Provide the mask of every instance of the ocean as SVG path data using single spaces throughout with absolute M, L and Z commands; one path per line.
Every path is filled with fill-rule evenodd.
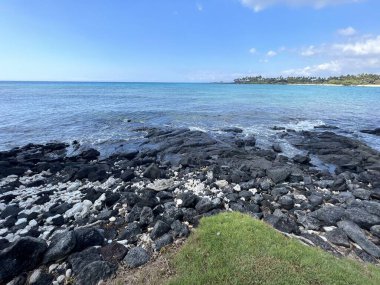
M 5 150 L 30 143 L 45 143 L 51 141 L 78 141 L 84 146 L 98 148 L 104 156 L 119 151 L 134 149 L 142 142 L 142 133 L 133 131 L 144 127 L 185 127 L 212 133 L 216 135 L 221 133 L 221 129 L 227 127 L 238 127 L 244 129 L 244 134 L 253 135 L 257 138 L 258 145 L 265 148 L 270 146 L 277 132 L 271 129 L 275 126 L 298 130 L 315 130 L 314 126 L 329 125 L 339 127 L 335 132 L 363 141 L 375 149 L 380 150 L 380 137 L 362 133 L 361 129 L 372 129 L 380 127 L 380 88 L 329 86 L 263 85 L 249 85 L 194 83 L 84 83 L 62 82 L 0 82 L 0 150 Z

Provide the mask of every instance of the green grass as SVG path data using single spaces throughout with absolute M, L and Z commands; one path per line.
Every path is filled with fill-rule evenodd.
M 287 238 L 262 222 L 240 213 L 224 213 L 219 215 L 202 219 L 199 226 L 172 261 L 172 265 L 176 272 L 175 277 L 170 280 L 168 284 L 258 284 L 263 285 L 276 284 L 289 284 L 293 285 L 300 284 L 363 284 L 367 285 L 374 284 L 380 284 L 380 268 L 373 266 L 342 258 L 337 258 L 321 250 L 305 246 L 298 241 Z

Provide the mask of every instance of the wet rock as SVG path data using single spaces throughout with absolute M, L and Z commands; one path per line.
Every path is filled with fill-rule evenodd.
M 272 148 L 275 152 L 280 153 L 282 152 L 282 148 L 280 144 L 281 143 L 274 143 L 272 146 Z
M 160 221 L 157 221 L 150 235 L 153 240 L 154 240 L 160 237 L 166 233 L 170 231 L 171 227 L 169 225 L 164 222 L 159 220 Z
M 76 246 L 76 237 L 73 231 L 65 231 L 67 232 L 59 233 L 53 236 L 48 248 L 43 258 L 43 263 L 47 263 L 60 260 L 64 258 L 70 254 L 74 249 Z
M 361 130 L 362 133 L 372 134 L 373 135 L 380 136 L 380 128 L 375 128 L 377 129 L 369 130 Z
M 243 131 L 243 130 L 237 127 L 229 127 L 227 128 L 223 128 L 222 130 L 223 132 L 236 133 L 242 133 Z
M 380 248 L 378 247 L 369 240 L 368 239 L 358 225 L 350 221 L 341 221 L 339 222 L 338 223 L 338 227 L 342 229 L 347 235 L 348 237 L 356 243 L 365 251 L 369 254 L 379 259 L 380 255 Z
M 124 258 L 128 251 L 126 247 L 121 244 L 116 242 L 112 242 L 112 243 L 105 246 L 100 249 L 100 253 L 106 261 L 116 264 Z
M 156 240 L 155 241 L 154 246 L 157 251 L 160 251 L 160 249 L 174 242 L 172 235 L 168 234 L 164 234 L 164 235 Z
M 0 252 L 0 283 L 1 283 L 14 277 L 25 271 L 31 270 L 38 265 L 41 261 L 43 255 L 47 248 L 46 242 L 40 239 L 29 237 L 21 238 L 5 249 Z
M 135 268 L 145 264 L 150 260 L 150 256 L 148 252 L 144 249 L 141 247 L 135 247 L 130 250 L 129 251 L 124 259 L 124 260 L 129 267 L 131 268 Z
M 302 155 L 298 154 L 293 157 L 293 161 L 300 164 L 308 164 L 311 160 L 309 156 L 307 155 Z
M 342 229 L 338 228 L 334 229 L 333 230 L 326 233 L 326 238 L 332 243 L 336 245 L 345 247 L 349 248 L 350 246 L 349 240 L 346 234 Z
M 99 151 L 96 150 L 91 148 L 92 149 L 89 149 L 85 151 L 83 151 L 80 155 L 81 158 L 85 159 L 91 161 L 89 160 L 93 160 L 97 159 L 100 154 Z
M 116 267 L 110 263 L 105 261 L 96 261 L 89 264 L 82 269 L 79 273 L 76 279 L 76 284 L 80 285 L 97 284 L 102 280 L 105 280 L 113 275 L 116 271 Z

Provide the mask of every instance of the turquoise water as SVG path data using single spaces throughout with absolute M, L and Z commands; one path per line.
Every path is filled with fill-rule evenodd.
M 235 126 L 243 128 L 246 134 L 255 134 L 262 146 L 268 146 L 276 133 L 269 129 L 274 126 L 282 126 L 298 130 L 312 130 L 314 126 L 325 124 L 339 127 L 338 132 L 361 139 L 380 151 L 380 138 L 372 135 L 360 134 L 359 129 L 380 127 L 380 88 L 327 86 L 236 85 L 230 84 L 191 84 L 169 83 L 102 83 L 0 82 L 0 149 L 7 149 L 31 142 L 40 143 L 54 140 L 63 141 L 79 140 L 83 143 L 108 151 L 115 147 L 132 148 L 141 141 L 141 135 L 131 131 L 137 127 L 154 126 L 188 127 L 216 133 L 225 126 Z

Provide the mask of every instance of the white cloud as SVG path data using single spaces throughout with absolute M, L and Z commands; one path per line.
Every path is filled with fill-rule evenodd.
M 363 0 L 239 0 L 243 5 L 252 9 L 256 12 L 261 11 L 271 6 L 278 5 L 283 5 L 296 7 L 303 6 L 310 6 L 314 8 L 319 9 L 328 6 L 343 4 L 350 3 L 355 3 Z
M 285 70 L 283 73 L 288 76 L 312 76 L 322 74 L 327 74 L 338 73 L 342 71 L 342 66 L 340 62 L 335 60 L 333 61 L 327 62 L 320 64 L 297 69 L 293 69 Z
M 347 55 L 360 56 L 379 56 L 380 54 L 380 36 L 376 36 L 378 37 L 374 37 L 360 40 L 356 42 L 343 44 L 335 44 L 331 47 L 337 51 Z
M 252 48 L 248 51 L 252 54 L 254 54 L 258 51 L 254 48 Z
M 276 52 L 272 50 L 271 50 L 267 52 L 267 56 L 269 57 L 273 57 L 277 55 L 277 52 Z
M 201 12 L 203 11 L 203 5 L 199 3 L 197 3 L 196 6 L 197 10 Z
M 314 47 L 316 46 L 311 45 L 310 46 L 302 50 L 301 53 L 302 56 L 312 56 L 316 54 L 318 52 L 316 48 Z
M 354 28 L 350 26 L 351 27 L 349 27 L 342 29 L 338 30 L 338 34 L 342 35 L 343 36 L 351 36 L 356 34 L 357 32 Z

